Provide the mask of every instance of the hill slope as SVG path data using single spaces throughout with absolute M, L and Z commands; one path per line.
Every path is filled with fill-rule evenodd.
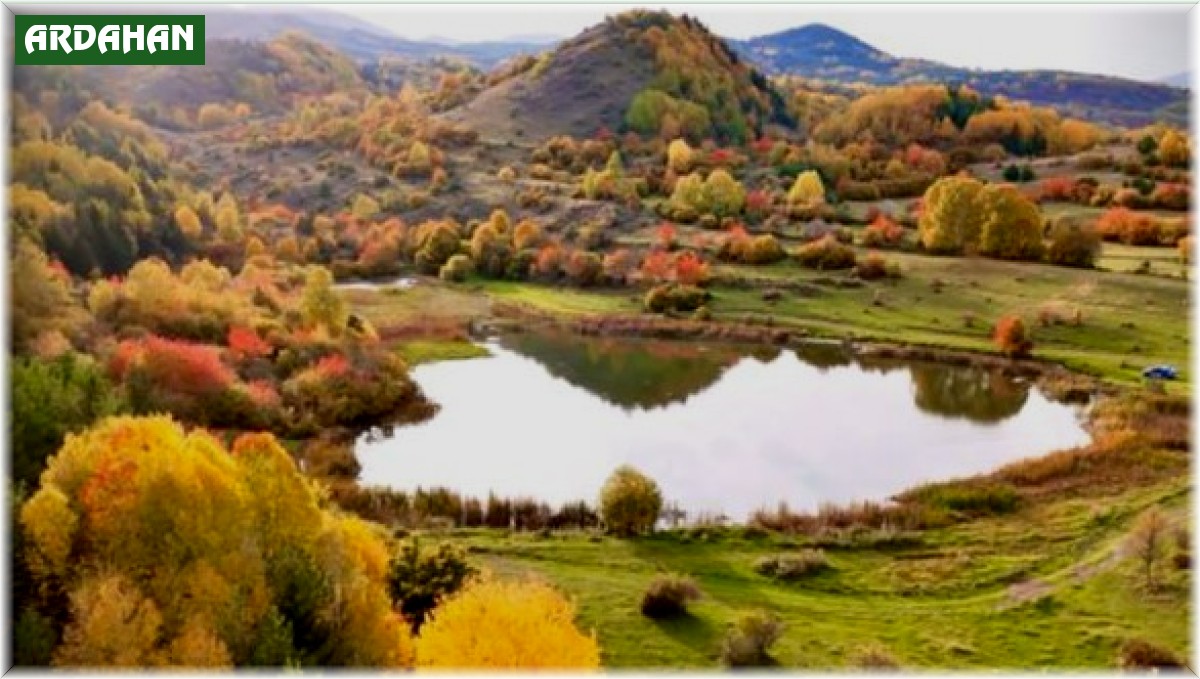
M 949 82 L 966 83 L 987 96 L 1001 95 L 1028 101 L 1036 105 L 1051 106 L 1077 117 L 1126 125 L 1141 125 L 1160 119 L 1186 124 L 1186 106 L 1179 106 L 1190 98 L 1186 90 L 1166 84 L 1145 82 L 1108 76 L 1053 70 L 1014 71 L 990 71 L 961 68 L 925 60 L 899 58 L 881 51 L 842 31 L 822 24 L 811 24 L 777 33 L 730 43 L 746 58 L 752 60 L 772 75 L 792 75 L 838 82 L 858 82 L 876 85 L 889 85 L 913 82 Z
M 664 12 L 634 11 L 611 17 L 523 66 L 447 117 L 475 128 L 486 136 L 543 138 L 561 133 L 587 137 L 603 127 L 610 130 L 632 129 L 644 134 L 684 135 L 696 139 L 711 137 L 725 141 L 745 141 L 773 122 L 788 122 L 782 99 L 762 75 L 698 22 L 684 15 L 678 18 Z

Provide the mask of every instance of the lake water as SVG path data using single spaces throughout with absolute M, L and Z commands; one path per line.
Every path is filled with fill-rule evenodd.
M 628 462 L 657 481 L 667 499 L 691 513 L 723 513 L 740 522 L 755 509 L 785 501 L 794 508 L 815 509 L 820 503 L 885 499 L 916 484 L 990 471 L 1009 461 L 1087 443 L 1078 408 L 1050 401 L 1029 384 L 977 369 L 850 358 L 839 345 L 814 345 L 800 350 L 748 349 L 720 345 L 523 333 L 484 342 L 492 357 L 417 366 L 413 375 L 428 396 L 443 407 L 429 422 L 365 436 L 357 444 L 362 483 L 405 490 L 443 486 L 471 496 L 530 496 L 554 505 L 581 498 L 593 503 L 607 475 Z

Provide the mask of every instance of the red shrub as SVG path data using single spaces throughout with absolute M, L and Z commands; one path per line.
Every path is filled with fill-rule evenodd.
M 668 222 L 664 222 L 658 228 L 656 234 L 657 241 L 659 246 L 667 250 L 671 250 L 675 245 L 677 231 L 674 225 Z
M 643 277 L 651 281 L 658 282 L 669 280 L 672 272 L 673 262 L 669 254 L 663 251 L 652 251 L 642 260 L 641 273 Z
M 1114 207 L 1106 211 L 1096 222 L 1096 230 L 1104 240 L 1117 241 L 1133 245 L 1156 245 L 1158 241 L 1158 231 L 1157 224 L 1148 216 L 1123 207 Z
M 762 190 L 755 190 L 748 193 L 746 199 L 746 209 L 747 213 L 755 215 L 761 215 L 766 213 L 770 210 L 772 202 L 772 198 L 769 192 Z
M 345 376 L 350 372 L 350 364 L 346 357 L 337 353 L 324 356 L 316 363 L 315 368 L 316 372 L 323 378 L 328 379 L 333 379 Z
M 279 406 L 281 401 L 280 396 L 274 385 L 270 382 L 266 380 L 258 380 L 246 384 L 245 388 L 247 393 L 255 405 L 261 408 L 274 408 Z
M 1033 344 L 1029 337 L 1022 319 L 1015 315 L 1006 315 L 997 322 L 994 333 L 993 338 L 1001 353 L 1012 358 L 1027 357 L 1032 350 Z
M 234 371 L 221 361 L 221 347 L 151 336 L 141 341 L 126 341 L 121 344 L 110 361 L 110 371 L 116 379 L 124 379 L 135 366 L 144 370 L 151 383 L 160 388 L 173 393 L 196 395 L 215 393 L 229 388 L 237 380 Z
M 239 360 L 257 358 L 270 354 L 273 348 L 271 344 L 262 339 L 251 329 L 234 326 L 228 332 L 227 344 L 233 356 Z
M 675 278 L 677 282 L 687 285 L 698 285 L 706 281 L 709 276 L 709 265 L 694 253 L 689 251 L 679 254 L 675 259 Z
M 562 249 L 558 246 L 553 244 L 549 244 L 544 246 L 539 250 L 534 263 L 534 268 L 536 273 L 541 276 L 548 277 L 557 275 L 560 271 L 563 260 Z
M 1040 183 L 1040 196 L 1042 200 L 1063 201 L 1070 201 L 1074 198 L 1075 192 L 1075 183 L 1068 177 L 1051 177 L 1044 180 Z

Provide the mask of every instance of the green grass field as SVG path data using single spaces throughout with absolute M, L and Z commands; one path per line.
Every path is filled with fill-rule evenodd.
M 946 258 L 904 253 L 884 253 L 887 258 L 899 262 L 903 275 L 900 280 L 865 284 L 859 288 L 842 289 L 818 284 L 844 274 L 804 269 L 789 261 L 765 267 L 719 265 L 715 273 L 757 279 L 759 284 L 751 288 L 713 287 L 714 300 L 710 306 L 716 321 L 770 320 L 773 324 L 821 335 L 993 351 L 989 330 L 996 319 L 1007 313 L 1021 314 L 1033 334 L 1036 355 L 1121 383 L 1137 383 L 1144 366 L 1170 362 L 1182 370 L 1182 382 L 1189 382 L 1189 328 L 1191 309 L 1188 283 L 1182 279 L 973 258 Z M 493 299 L 521 303 L 559 314 L 629 314 L 642 312 L 636 291 L 581 290 L 506 282 L 482 282 L 480 287 Z M 771 304 L 762 300 L 761 290 L 775 281 L 810 281 L 814 294 L 784 291 L 784 298 Z M 1116 245 L 1110 257 L 1125 255 Z
M 721 642 L 730 624 L 745 611 L 764 608 L 780 616 L 787 628 L 773 655 L 783 667 L 824 669 L 854 667 L 861 650 L 881 647 L 904 667 L 952 669 L 1112 668 L 1122 643 L 1139 637 L 1188 655 L 1190 571 L 1166 562 L 1159 571 L 1166 586 L 1149 593 L 1127 537 L 1136 518 L 1151 504 L 1167 508 L 1176 527 L 1188 523 L 1189 479 L 1179 457 L 1152 482 L 1131 482 L 1119 475 L 1104 476 L 1106 488 L 1064 493 L 1052 489 L 1011 513 L 918 532 L 915 543 L 890 546 L 851 539 L 825 549 L 833 568 L 800 582 L 780 583 L 755 573 L 755 560 L 811 546 L 813 539 L 734 528 L 683 529 L 631 540 L 578 532 L 546 534 L 463 528 L 437 534 L 467 547 L 474 563 L 500 575 L 545 577 L 577 601 L 579 625 L 598 634 L 607 668 L 709 668 L 718 666 Z M 1152 363 L 1174 363 L 1183 377 L 1167 387 L 1173 393 L 1189 394 L 1190 292 L 1183 278 L 977 259 L 885 253 L 903 269 L 899 280 L 838 288 L 846 273 L 805 270 L 789 261 L 766 267 L 716 265 L 717 279 L 751 278 L 751 287 L 714 284 L 711 308 L 715 322 L 766 323 L 819 335 L 993 351 L 990 327 L 1001 314 L 1019 313 L 1033 330 L 1035 354 L 1125 385 L 1140 383 L 1140 369 Z M 352 305 L 379 326 L 482 317 L 496 304 L 517 304 L 562 317 L 642 314 L 641 293 L 634 289 L 588 289 L 476 279 L 456 286 L 429 279 L 402 293 L 355 293 Z M 640 597 L 655 574 L 666 571 L 693 576 L 705 594 L 686 617 L 658 623 L 639 614 Z M 462 341 L 443 338 L 402 342 L 397 350 L 414 362 L 464 357 Z M 1106 261 L 1149 256 L 1142 249 L 1107 246 Z M 785 291 L 779 302 L 764 302 L 761 292 L 776 285 Z
M 597 631 L 607 667 L 715 667 L 724 630 L 745 610 L 768 609 L 781 617 L 787 628 L 774 656 L 781 666 L 824 669 L 852 666 L 856 652 L 874 644 L 884 647 L 904 666 L 954 669 L 1055 667 L 1062 668 L 1112 667 L 1118 647 L 1128 637 L 1145 637 L 1184 654 L 1188 647 L 1189 572 L 1166 564 L 1160 572 L 1166 584 L 1155 595 L 1144 592 L 1138 566 L 1121 543 L 1133 517 L 1151 503 L 1164 503 L 1182 523 L 1187 499 L 1187 479 L 1129 492 L 1102 504 L 1086 500 L 1066 500 L 948 529 L 923 532 L 918 545 L 898 549 L 852 548 L 826 550 L 833 568 L 800 582 L 780 583 L 755 573 L 756 559 L 801 548 L 805 541 L 775 534 L 761 535 L 738 529 L 684 530 L 633 540 L 575 534 L 510 534 L 482 529 L 453 532 L 451 539 L 467 546 L 475 561 L 499 575 L 545 577 L 577 600 L 580 625 Z M 685 618 L 659 623 L 642 616 L 638 609 L 641 595 L 656 573 L 664 571 L 691 575 L 705 594 Z

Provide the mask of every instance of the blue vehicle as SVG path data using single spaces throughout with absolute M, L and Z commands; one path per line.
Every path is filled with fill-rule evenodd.
M 1142 376 L 1148 379 L 1173 380 L 1177 378 L 1178 372 L 1174 366 L 1166 365 L 1157 365 L 1146 368 L 1142 372 Z

